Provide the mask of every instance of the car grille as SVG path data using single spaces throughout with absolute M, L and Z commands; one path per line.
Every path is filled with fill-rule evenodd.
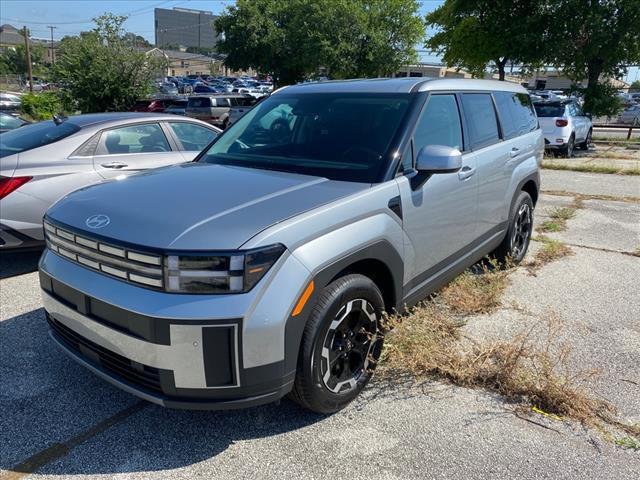
M 81 336 L 63 324 L 47 314 L 47 320 L 56 338 L 69 348 L 79 354 L 91 363 L 97 364 L 112 373 L 128 382 L 156 392 L 162 392 L 159 369 L 142 364 L 134 363 L 130 360 L 103 347 Z
M 45 220 L 44 224 L 47 246 L 50 250 L 72 261 L 88 268 L 94 269 L 119 279 L 154 288 L 164 288 L 163 271 L 163 257 L 159 255 L 139 252 L 99 241 L 83 236 L 77 235 L 70 231 L 53 225 Z

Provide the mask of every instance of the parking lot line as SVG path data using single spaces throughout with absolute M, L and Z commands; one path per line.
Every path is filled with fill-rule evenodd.
M 74 448 L 95 436 L 107 430 L 113 426 L 125 420 L 149 405 L 146 401 L 140 400 L 134 404 L 118 412 L 81 433 L 62 443 L 55 443 L 28 458 L 12 468 L 12 470 L 0 475 L 0 479 L 5 480 L 18 480 L 32 473 L 46 465 L 53 462 L 58 459 L 65 456 Z

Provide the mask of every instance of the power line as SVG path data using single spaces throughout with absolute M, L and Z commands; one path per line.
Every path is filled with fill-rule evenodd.
M 7 21 L 19 23 L 27 23 L 37 25 L 46 25 L 52 23 L 55 25 L 69 25 L 80 24 L 93 23 L 93 19 L 59 22 L 43 22 L 28 20 L 24 20 L 8 18 L 4 17 L 3 21 Z M 120 15 L 129 17 L 136 16 L 147 13 L 155 9 L 157 7 L 174 1 L 176 0 L 165 0 L 151 6 L 146 6 L 142 8 L 134 10 L 128 13 L 123 12 L 121 13 L 115 13 L 115 15 Z M 189 0 L 184 0 L 174 5 L 179 5 L 187 2 Z

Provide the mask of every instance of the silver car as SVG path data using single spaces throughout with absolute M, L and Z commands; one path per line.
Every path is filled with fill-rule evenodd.
M 383 313 L 415 304 L 487 254 L 522 261 L 531 237 L 534 208 L 538 197 L 544 142 L 529 96 L 521 86 L 497 81 L 406 78 L 300 84 L 278 90 L 229 127 L 194 162 L 155 170 L 77 191 L 55 204 L 46 214 L 47 247 L 39 263 L 43 300 L 53 338 L 67 354 L 107 381 L 150 402 L 174 408 L 211 409 L 237 408 L 272 402 L 288 394 L 306 408 L 325 413 L 337 411 L 354 399 L 370 379 L 382 349 L 380 323 Z
M 190 161 L 217 136 L 221 130 L 199 121 L 166 114 L 128 113 L 89 114 L 32 124 L 0 135 L 0 250 L 43 246 L 44 242 L 42 219 L 47 209 L 56 201 L 76 189 L 111 179 L 120 179 L 133 173 L 152 168 Z

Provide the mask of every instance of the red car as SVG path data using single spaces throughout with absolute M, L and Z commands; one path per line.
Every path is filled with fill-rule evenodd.
M 140 100 L 136 102 L 130 111 L 139 112 L 144 112 L 163 113 L 165 109 L 175 103 L 175 99 L 156 99 L 152 100 L 151 99 L 147 100 Z

